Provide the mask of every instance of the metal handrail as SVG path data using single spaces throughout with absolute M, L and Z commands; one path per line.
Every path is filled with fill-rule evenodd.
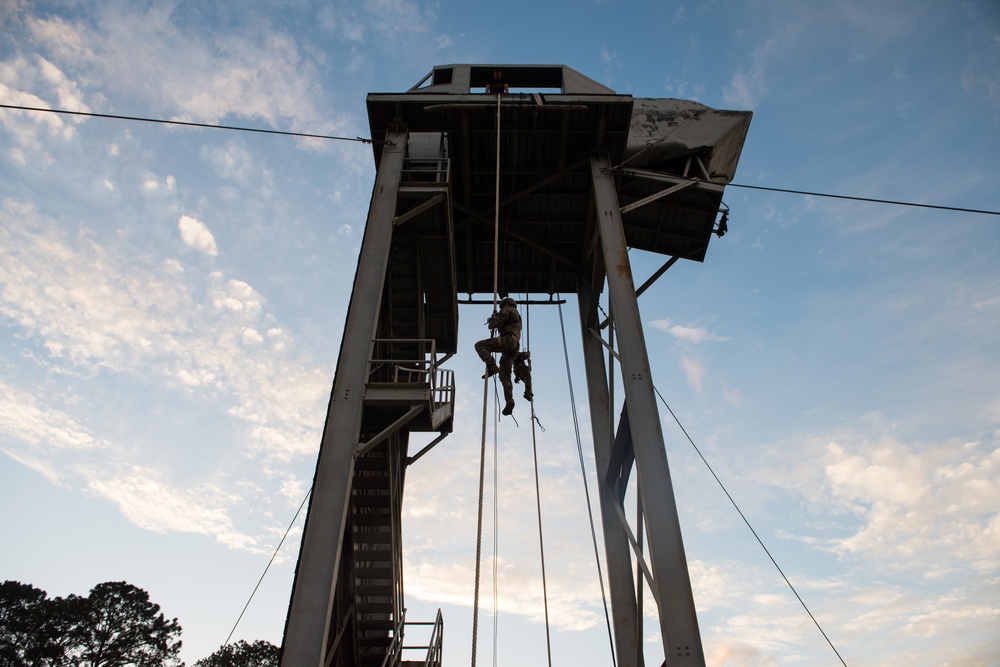
M 393 640 L 387 649 L 385 657 L 380 667 L 388 667 L 390 664 L 395 665 L 399 662 L 398 658 L 391 663 L 388 661 L 394 656 L 398 657 L 402 648 L 402 642 L 404 633 L 406 609 L 404 608 L 400 616 L 393 634 Z
M 454 371 L 449 369 L 438 369 L 436 381 L 432 386 L 432 400 L 435 405 L 444 404 L 450 404 L 454 402 L 455 386 Z
M 392 382 L 400 384 L 426 382 L 429 386 L 432 405 L 450 404 L 454 401 L 455 383 L 453 370 L 440 368 L 438 358 L 435 339 L 409 338 L 381 338 L 372 340 L 369 358 L 369 377 L 377 371 L 388 367 Z M 395 344 L 417 344 L 430 351 L 419 358 L 374 357 L 376 347 L 378 343 Z
M 446 183 L 450 180 L 450 159 L 446 157 L 431 158 L 427 157 L 412 158 L 408 157 L 403 160 L 402 174 L 404 182 L 423 182 Z M 431 174 L 430 180 L 426 177 Z
M 442 656 L 443 652 L 443 616 L 441 610 L 438 609 L 435 621 L 414 621 L 406 622 L 405 625 L 410 626 L 434 626 L 431 635 L 426 645 L 403 646 L 401 651 L 408 651 L 427 650 L 426 659 L 421 663 L 423 667 L 441 667 Z
M 426 380 L 434 390 L 434 372 L 438 365 L 435 339 L 407 338 L 381 338 L 372 340 L 369 357 L 369 376 L 375 371 L 387 366 L 391 368 L 392 382 L 400 382 L 400 370 L 412 375 L 427 375 Z M 392 357 L 378 358 L 374 356 L 377 343 L 398 344 L 412 343 L 429 345 L 429 360 L 427 354 L 414 358 L 405 357 L 401 358 Z
M 443 646 L 443 618 L 441 610 L 438 609 L 431 638 L 429 642 L 427 657 L 424 663 L 424 667 L 440 667 L 442 658 Z

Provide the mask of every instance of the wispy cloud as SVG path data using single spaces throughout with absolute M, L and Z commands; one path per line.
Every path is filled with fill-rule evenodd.
M 141 376 L 155 381 L 166 395 L 230 403 L 229 414 L 245 435 L 240 455 L 255 458 L 267 473 L 271 463 L 314 453 L 324 396 L 328 392 L 329 372 L 294 358 L 295 341 L 267 311 L 265 298 L 246 282 L 215 271 L 207 275 L 175 258 L 156 263 L 115 253 L 84 227 L 74 234 L 25 205 L 8 200 L 0 208 L 0 237 L 4 246 L 18 251 L 0 255 L 1 314 L 44 353 L 39 360 L 70 378 L 110 373 L 130 382 Z M 87 488 L 129 508 L 127 516 L 143 528 L 158 525 L 165 516 L 156 506 L 169 506 L 166 495 L 182 505 L 199 503 L 225 513 L 226 508 L 205 495 L 207 487 L 190 487 L 188 482 L 159 478 L 153 483 L 141 483 L 134 472 L 116 472 L 114 466 L 96 464 L 94 456 L 68 457 L 65 450 L 94 449 L 95 442 L 86 425 L 25 395 L 25 389 L 9 383 L 3 387 L 0 424 L 10 439 L 27 444 L 7 452 L 60 482 L 75 485 L 85 478 Z M 122 456 L 138 470 L 157 453 L 129 451 L 125 443 L 103 443 L 110 461 Z M 204 251 L 212 247 L 202 229 L 192 217 L 188 222 L 190 241 Z M 222 531 L 212 513 L 213 530 L 195 530 L 223 536 L 232 547 L 244 544 L 229 527 Z M 275 471 L 274 484 L 287 487 L 289 481 Z M 204 284 L 204 298 L 198 299 L 194 289 Z M 151 495 L 142 503 L 137 497 L 147 490 Z M 166 522 L 160 528 L 173 530 L 177 524 Z
M 61 486 L 70 481 L 59 461 L 68 458 L 71 452 L 104 447 L 108 444 L 100 440 L 68 414 L 47 405 L 36 397 L 7 383 L 0 380 L 0 443 L 0 451 L 46 477 L 52 483 Z
M 680 365 L 689 385 L 693 389 L 699 393 L 703 388 L 706 371 L 704 363 L 700 360 L 689 356 L 686 356 L 681 359 Z
M 61 70 L 40 55 L 30 59 L 21 56 L 0 64 L 0 101 L 7 104 L 40 108 L 51 108 L 55 106 L 73 111 L 91 111 L 83 101 L 83 93 L 75 84 L 68 80 Z M 74 135 L 75 127 L 83 118 L 29 111 L 5 110 L 0 116 L 0 123 L 13 134 L 18 144 L 34 151 L 43 151 L 43 138 L 54 137 L 69 141 Z
M 890 437 L 876 442 L 844 443 L 831 442 L 826 448 L 824 469 L 832 498 L 860 518 L 863 524 L 856 532 L 833 545 L 838 553 L 865 556 L 898 567 L 921 568 L 930 577 L 942 576 L 959 564 L 983 572 L 995 572 L 1000 569 L 1000 456 L 1000 447 L 970 443 L 915 450 Z
M 749 66 L 740 67 L 732 76 L 728 85 L 723 88 L 723 99 L 726 104 L 739 109 L 755 109 L 758 104 L 767 91 L 768 80 L 767 75 L 772 59 L 778 54 L 780 41 L 777 37 L 770 37 L 757 46 L 751 53 Z
M 724 342 L 729 340 L 728 337 L 712 333 L 707 328 L 683 324 L 678 324 L 668 319 L 652 320 L 650 325 L 664 332 L 669 334 L 684 343 L 697 344 L 708 342 Z
M 203 122 L 218 122 L 227 116 L 260 119 L 273 126 L 315 133 L 331 133 L 346 123 L 345 117 L 331 118 L 328 107 L 324 110 L 322 88 L 316 84 L 315 62 L 302 56 L 299 44 L 289 36 L 264 26 L 248 26 L 246 32 L 215 36 L 179 26 L 169 7 L 140 8 L 122 5 L 97 13 L 93 24 L 52 16 L 29 16 L 24 23 L 35 41 L 79 75 L 85 74 L 92 88 L 115 93 L 116 99 L 140 99 L 145 105 L 174 110 L 175 118 Z
M 117 504 L 123 515 L 138 526 L 157 532 L 181 532 L 208 535 L 233 548 L 250 549 L 256 546 L 254 538 L 237 531 L 228 510 L 237 502 L 237 496 L 210 485 L 201 485 L 195 488 L 180 488 L 165 481 L 159 471 L 137 466 L 126 466 L 110 474 L 89 469 L 89 488 L 92 492 Z

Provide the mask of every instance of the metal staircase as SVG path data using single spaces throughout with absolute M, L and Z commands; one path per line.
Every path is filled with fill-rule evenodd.
M 403 476 L 399 469 L 398 442 L 387 442 L 359 459 L 355 467 L 351 506 L 356 626 L 360 667 L 380 667 L 395 634 L 402 615 L 401 548 L 398 520 Z
M 394 238 L 392 248 L 392 260 L 389 265 L 386 285 L 388 310 L 390 316 L 389 327 L 393 339 L 420 339 L 423 326 L 422 299 L 423 291 L 421 286 L 418 241 L 415 237 L 398 234 Z M 412 347 L 394 349 L 395 353 L 414 355 L 417 350 Z
M 310 664 L 316 667 L 358 667 L 439 666 L 441 657 L 442 619 L 422 624 L 405 621 L 400 517 L 406 467 L 451 432 L 455 398 L 454 372 L 442 367 L 457 346 L 457 305 L 455 301 L 453 243 L 446 143 L 443 133 L 427 133 L 413 137 L 401 132 L 398 143 L 386 149 L 394 164 L 374 198 L 361 254 L 371 252 L 375 261 L 359 264 L 314 485 L 337 489 L 331 494 L 312 497 L 292 595 L 282 664 Z M 405 628 L 422 625 L 432 628 L 430 640 L 416 647 L 404 645 Z M 412 432 L 437 432 L 437 437 L 414 457 L 407 454 Z M 334 586 L 325 593 L 304 570 L 316 565 L 333 575 Z M 404 651 L 410 659 L 416 650 L 426 653 L 422 660 L 403 659 Z M 353 318 L 354 311 L 364 311 L 364 317 Z

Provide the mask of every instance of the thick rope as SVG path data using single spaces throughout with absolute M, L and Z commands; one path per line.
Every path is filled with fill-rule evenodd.
M 477 531 L 474 606 L 474 613 L 472 637 L 471 666 L 475 667 L 477 656 L 477 648 L 481 560 L 482 525 L 483 513 L 483 503 L 485 472 L 486 438 L 486 427 L 489 381 L 488 376 L 484 381 L 484 390 L 482 424 L 481 460 L 479 482 L 478 518 Z
M 496 310 L 498 291 L 498 276 L 499 268 L 498 264 L 499 254 L 499 213 L 500 191 L 500 122 L 501 96 L 497 95 L 496 167 L 495 206 L 494 260 L 493 275 L 493 290 L 494 312 Z
M 535 424 L 537 420 L 535 413 L 533 400 L 529 401 L 531 414 L 532 438 L 535 480 L 537 516 L 538 524 L 541 570 L 543 589 L 543 599 L 545 618 L 546 642 L 547 650 L 548 666 L 552 667 L 551 644 L 549 614 L 547 595 L 547 581 L 545 565 L 543 532 L 540 493 L 539 470 Z M 530 314 L 530 307 L 525 305 L 526 333 L 526 349 L 530 350 L 530 337 L 531 333 Z
M 498 657 L 499 594 L 499 573 L 498 569 L 499 537 L 498 504 L 499 506 L 498 483 L 499 459 L 498 454 L 498 429 L 499 398 L 496 394 L 496 383 L 494 379 L 494 416 L 495 420 L 493 438 L 493 459 L 494 463 L 493 486 L 493 552 L 492 556 L 493 598 L 493 667 L 497 667 Z
M 483 505 L 485 470 L 486 440 L 489 379 L 487 376 L 484 380 L 484 396 L 483 403 L 481 455 L 476 552 L 476 561 L 474 607 L 471 665 L 476 667 L 478 628 L 480 579 Z M 493 311 L 496 313 L 498 290 L 499 228 L 500 131 L 500 113 L 501 97 L 497 94 L 497 143 L 495 205 L 494 261 L 493 272 Z
M 532 438 L 534 463 L 538 525 L 542 581 L 543 587 L 543 598 L 545 617 L 546 643 L 547 648 L 548 666 L 552 667 L 552 659 L 548 603 L 547 598 L 547 583 L 545 565 L 543 533 L 540 494 L 539 471 L 537 448 L 534 405 L 532 400 L 530 404 L 532 419 Z
M 616 657 L 607 599 L 600 560 L 599 551 L 587 478 L 575 398 L 573 387 L 562 309 L 560 300 L 558 307 L 561 333 L 562 337 L 574 426 L 582 476 L 583 480 L 593 544 L 604 608 L 613 665 L 616 665 Z

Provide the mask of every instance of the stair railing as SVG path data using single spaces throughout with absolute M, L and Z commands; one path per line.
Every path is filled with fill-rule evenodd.
M 424 663 L 424 667 L 441 667 L 443 647 L 443 618 L 441 610 L 438 609 L 431 638 L 428 644 L 428 651 L 426 659 Z
M 437 158 L 404 158 L 401 179 L 405 183 L 429 183 L 444 184 L 448 183 L 450 176 L 450 159 L 445 157 Z
M 402 646 L 402 651 L 410 651 L 427 650 L 426 656 L 423 661 L 409 661 L 403 664 L 424 667 L 441 667 L 443 648 L 443 620 L 442 611 L 438 609 L 435 621 L 418 621 L 406 622 L 406 626 L 433 626 L 430 638 L 425 645 Z
M 406 610 L 404 609 L 399 618 L 393 633 L 392 641 L 388 647 L 385 657 L 380 667 L 396 667 L 400 662 L 404 632 Z
M 433 413 L 437 406 L 454 404 L 455 396 L 455 382 L 453 370 L 441 368 L 439 364 L 444 362 L 450 355 L 439 361 L 434 339 L 392 338 L 394 339 L 373 339 L 369 361 L 369 381 L 375 381 L 375 375 L 383 375 L 379 380 L 397 384 L 426 383 L 429 388 L 429 409 Z M 414 355 L 398 357 L 392 353 L 392 348 L 399 345 L 414 346 L 421 351 Z M 376 357 L 376 350 L 384 351 Z

